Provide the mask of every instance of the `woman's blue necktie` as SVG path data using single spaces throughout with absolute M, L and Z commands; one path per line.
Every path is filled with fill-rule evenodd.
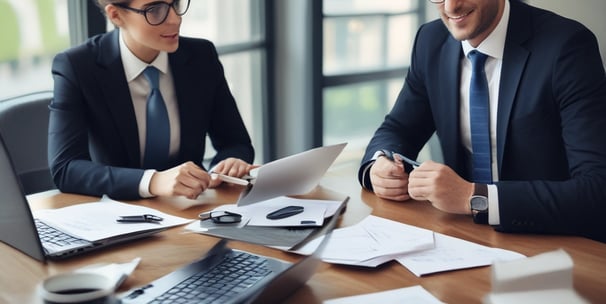
M 163 168 L 167 165 L 167 161 L 169 156 L 170 134 L 170 127 L 167 110 L 159 88 L 159 72 L 154 66 L 148 66 L 143 73 L 150 84 L 151 90 L 147 100 L 146 121 L 146 140 L 143 165 L 144 168 L 157 169 Z

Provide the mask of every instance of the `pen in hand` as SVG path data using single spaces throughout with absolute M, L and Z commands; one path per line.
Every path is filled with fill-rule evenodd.
M 150 214 L 142 214 L 144 215 L 139 215 L 119 216 L 119 218 L 115 221 L 119 222 L 124 223 L 158 223 L 162 221 L 164 219 L 161 217 Z
M 419 167 L 421 164 L 420 162 L 410 159 L 399 153 L 390 151 L 385 149 L 382 150 L 382 151 L 384 155 L 388 158 L 393 161 L 397 161 L 404 162 L 409 164 L 415 168 Z
M 403 161 L 411 165 L 415 168 L 419 167 L 421 164 L 420 162 L 413 160 L 404 156 L 403 155 L 396 152 L 392 152 L 392 154 L 395 161 L 396 156 L 400 161 Z

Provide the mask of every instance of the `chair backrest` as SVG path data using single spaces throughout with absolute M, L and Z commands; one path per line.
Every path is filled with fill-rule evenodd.
M 21 182 L 25 195 L 57 188 L 51 177 L 48 164 L 47 155 L 49 111 L 48 106 L 54 94 L 50 91 L 44 91 L 20 96 L 0 101 L 0 133 L 4 140 L 7 149 Z

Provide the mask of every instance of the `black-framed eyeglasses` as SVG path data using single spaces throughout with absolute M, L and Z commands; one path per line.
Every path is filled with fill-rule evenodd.
M 227 211 L 212 211 L 210 212 L 201 213 L 198 217 L 202 220 L 206 220 L 209 219 L 213 221 L 214 223 L 223 224 L 239 223 L 241 221 L 242 215 L 235 213 Z
M 188 9 L 190 4 L 190 0 L 174 0 L 170 3 L 161 1 L 153 2 L 149 4 L 143 9 L 139 9 L 133 8 L 123 3 L 115 3 L 114 5 L 121 8 L 143 15 L 148 23 L 153 26 L 161 25 L 167 19 L 171 6 L 179 17 L 186 13 Z
M 446 0 L 429 0 L 429 2 L 436 4 L 442 3 Z

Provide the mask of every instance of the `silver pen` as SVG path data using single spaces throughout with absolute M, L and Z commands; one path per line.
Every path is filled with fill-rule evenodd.
M 391 152 L 392 154 L 392 159 L 396 160 L 395 159 L 396 157 L 401 161 L 403 161 L 411 165 L 415 168 L 419 167 L 421 164 L 421 163 L 415 160 L 413 160 L 404 156 L 403 155 L 396 152 Z
M 161 222 L 164 218 L 155 215 L 149 214 L 144 214 L 142 215 L 136 215 L 120 216 L 117 220 L 117 222 L 130 223 L 157 223 Z

